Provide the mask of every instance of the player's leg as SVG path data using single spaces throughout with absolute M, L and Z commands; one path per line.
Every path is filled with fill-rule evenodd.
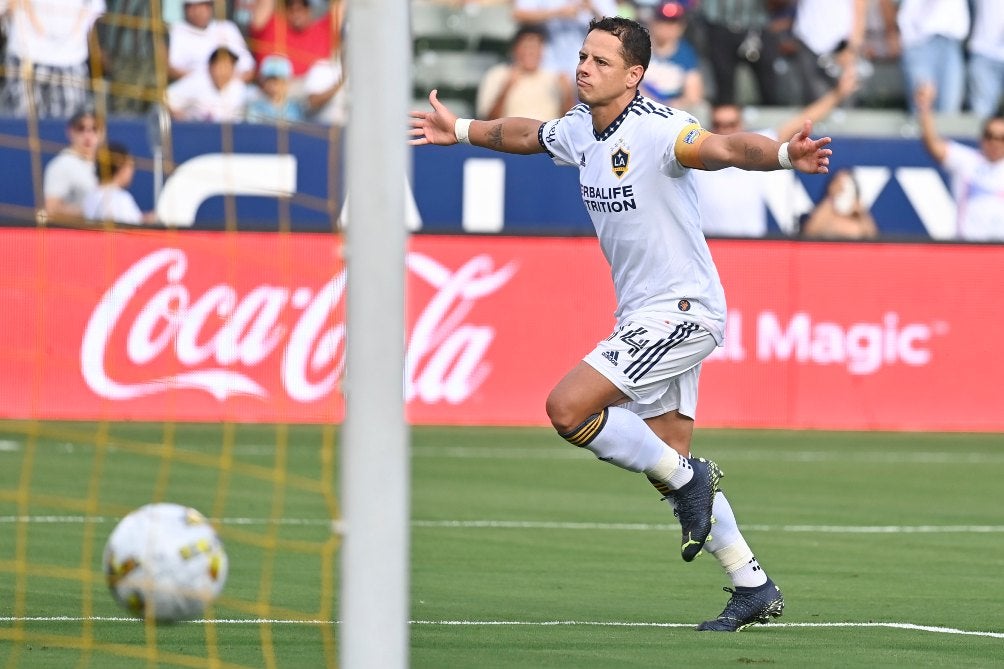
M 753 623 L 766 622 L 782 614 L 784 603 L 782 593 L 761 567 L 741 532 L 730 504 L 724 493 L 720 491 L 716 496 L 713 509 L 715 524 L 713 534 L 705 544 L 705 549 L 714 555 L 732 582 L 734 589 L 725 589 L 733 594 L 723 611 L 716 619 L 703 622 L 696 629 L 703 631 L 738 631 Z
M 783 608 L 783 599 L 779 590 L 762 569 L 742 534 L 730 504 L 724 493 L 720 491 L 715 495 L 712 511 L 714 526 L 704 546 L 718 561 L 734 585 L 732 598 L 719 618 L 701 623 L 700 630 L 735 631 L 755 622 L 765 622 L 771 617 L 779 616 Z M 700 371 L 699 367 L 678 377 L 660 401 L 664 407 L 674 406 L 678 408 L 645 420 L 660 438 L 680 452 L 689 456 L 696 412 L 697 386 Z M 654 480 L 654 485 L 673 506 L 679 493 L 666 491 Z
M 668 492 L 678 492 L 679 515 L 683 529 L 682 556 L 688 562 L 699 553 L 711 529 L 711 509 L 720 472 L 712 462 L 689 460 L 656 435 L 637 412 L 616 406 L 630 400 L 634 404 L 660 398 L 675 376 L 695 366 L 714 349 L 715 343 L 710 334 L 693 323 L 674 323 L 655 317 L 628 323 L 603 342 L 561 380 L 548 397 L 547 413 L 556 430 L 570 443 L 590 450 L 600 459 L 630 471 L 641 472 Z M 655 414 L 666 413 L 660 408 L 647 407 Z
M 681 485 L 691 478 L 692 473 L 682 458 L 648 428 L 644 421 L 635 414 L 617 406 L 627 400 L 622 391 L 590 365 L 581 361 L 554 387 L 547 400 L 546 410 L 554 428 L 562 437 L 574 445 L 591 450 L 599 459 L 629 471 L 645 473 L 664 468 Z

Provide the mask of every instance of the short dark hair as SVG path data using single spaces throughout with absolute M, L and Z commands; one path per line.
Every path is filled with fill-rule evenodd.
M 239 57 L 233 50 L 226 46 L 219 46 L 211 53 L 208 62 L 211 65 L 223 57 L 229 57 L 235 64 L 239 59 Z
M 132 158 L 128 149 L 124 144 L 116 142 L 110 142 L 100 147 L 97 154 L 95 164 L 96 173 L 100 182 L 104 183 L 115 177 L 127 163 L 131 162 Z
M 80 109 L 71 115 L 67 122 L 67 127 L 75 127 L 82 123 L 86 119 L 90 118 L 97 122 L 97 118 L 95 112 L 90 109 Z
M 618 38 L 621 43 L 621 54 L 629 68 L 638 65 L 642 66 L 643 70 L 647 70 L 651 57 L 651 40 L 648 28 L 636 21 L 621 17 L 604 17 L 600 19 L 594 19 L 590 22 L 587 33 L 596 30 L 607 32 Z
M 521 24 L 513 35 L 510 41 L 510 46 L 514 46 L 525 36 L 536 36 L 545 41 L 549 35 L 547 29 L 543 24 L 533 23 Z

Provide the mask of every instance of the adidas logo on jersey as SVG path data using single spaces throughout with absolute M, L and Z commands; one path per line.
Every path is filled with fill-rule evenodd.
M 579 154 L 581 155 L 579 163 L 580 167 L 585 167 L 586 165 L 586 161 L 584 153 Z
M 609 360 L 614 366 L 617 366 L 618 360 L 618 351 L 607 351 L 603 353 L 602 352 L 602 356 Z

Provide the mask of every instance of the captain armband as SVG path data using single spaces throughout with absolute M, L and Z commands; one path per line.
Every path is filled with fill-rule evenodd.
M 700 169 L 706 168 L 699 154 L 700 145 L 712 134 L 695 122 L 683 128 L 677 138 L 675 144 L 674 151 L 678 161 L 683 165 Z

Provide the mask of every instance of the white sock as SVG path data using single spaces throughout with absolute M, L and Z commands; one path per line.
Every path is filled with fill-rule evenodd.
M 728 501 L 720 490 L 716 495 L 712 511 L 715 522 L 710 536 L 705 545 L 705 550 L 715 556 L 731 580 L 734 586 L 755 587 L 766 583 L 767 577 L 741 533 L 734 514 Z
M 571 443 L 589 449 L 600 459 L 632 472 L 645 472 L 653 482 L 664 482 L 674 490 L 691 479 L 693 474 L 688 462 L 662 441 L 637 414 L 619 407 L 610 407 L 595 415 L 571 432 L 562 436 Z

